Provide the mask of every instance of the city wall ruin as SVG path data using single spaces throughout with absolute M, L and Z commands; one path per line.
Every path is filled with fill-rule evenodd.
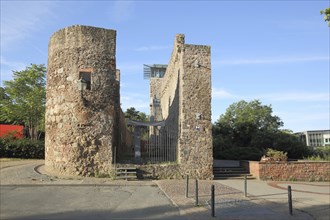
M 156 120 L 165 120 L 166 124 L 177 140 L 177 161 L 179 165 L 180 173 L 204 179 L 208 179 L 212 177 L 212 166 L 213 162 L 212 149 L 211 104 L 211 71 L 210 46 L 190 45 L 185 43 L 185 36 L 179 33 L 175 38 L 174 46 L 170 60 L 163 78 L 151 78 L 150 83 L 150 94 L 151 100 L 156 99 L 160 101 L 160 113 L 156 114 Z
M 49 45 L 47 84 L 46 90 L 47 94 L 45 126 L 46 135 L 45 140 L 46 170 L 51 173 L 72 175 L 93 176 L 110 173 L 116 165 L 116 161 L 121 157 L 121 149 L 131 149 L 132 143 L 132 138 L 127 126 L 127 122 L 120 106 L 120 71 L 116 69 L 116 31 L 100 28 L 76 25 L 59 30 L 52 35 Z M 175 146 L 175 164 L 171 164 L 171 176 L 162 173 L 161 178 L 181 178 L 187 175 L 202 179 L 212 179 L 212 165 L 213 159 L 212 150 L 211 101 L 211 72 L 210 47 L 206 46 L 185 44 L 184 35 L 176 35 L 173 51 L 165 74 L 163 78 L 150 78 L 150 94 L 151 100 L 158 99 L 159 103 L 158 113 L 151 112 L 153 121 L 164 121 L 165 127 L 170 128 Z M 158 169 L 161 173 L 166 168 Z

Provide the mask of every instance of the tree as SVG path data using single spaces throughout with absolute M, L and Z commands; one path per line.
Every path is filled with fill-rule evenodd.
M 301 159 L 310 155 L 311 155 L 312 151 L 312 150 L 299 140 L 297 136 L 291 133 L 281 131 L 274 134 L 274 140 L 271 148 L 281 151 L 287 152 L 289 158 Z
M 35 140 L 39 139 L 41 133 L 44 129 L 45 101 L 45 81 L 46 67 L 42 63 L 41 65 L 31 64 L 32 65 L 25 68 L 27 69 L 20 71 L 13 71 L 13 80 L 5 81 L 4 84 L 4 88 L 1 88 L 0 107 L 0 121 L 8 122 L 14 124 L 22 124 L 27 128 L 30 138 Z
M 287 152 L 290 157 L 301 157 L 301 152 L 305 153 L 305 148 L 294 135 L 290 134 L 286 130 L 282 132 L 279 128 L 283 126 L 283 123 L 279 117 L 275 115 L 272 115 L 272 106 L 262 105 L 259 100 L 255 100 L 248 102 L 242 100 L 229 106 L 226 111 L 213 126 L 213 153 L 216 158 L 229 159 L 242 159 L 259 160 L 267 148 L 272 148 L 276 150 L 281 150 Z
M 130 108 L 128 108 L 124 114 L 125 114 L 125 117 L 135 121 L 146 122 L 148 121 L 148 117 L 144 112 L 140 112 L 134 109 L 136 108 L 132 107 Z M 141 132 L 141 140 L 147 140 L 149 137 L 149 133 L 147 127 L 144 127 Z M 133 133 L 134 131 L 133 127 L 131 127 L 130 126 L 129 131 Z
M 125 117 L 135 121 L 144 121 L 142 122 L 148 121 L 148 117 L 144 112 L 140 112 L 138 111 L 133 107 L 129 108 L 128 108 L 125 113 Z
M 7 101 L 9 98 L 5 92 L 5 89 L 2 87 L 0 87 L 0 105 L 1 107 L 1 103 Z M 11 124 L 11 122 L 6 121 L 1 118 L 0 119 L 0 124 L 7 124 L 5 123 Z
M 326 9 L 320 11 L 320 14 L 324 14 L 324 21 L 327 22 L 328 22 L 328 26 L 330 27 L 330 8 L 326 8 Z

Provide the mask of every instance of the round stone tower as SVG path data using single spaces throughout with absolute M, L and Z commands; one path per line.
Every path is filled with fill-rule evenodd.
M 47 95 L 45 125 L 45 165 L 48 172 L 61 174 L 90 176 L 108 173 L 112 167 L 113 149 L 116 143 L 117 113 L 120 108 L 119 97 L 119 83 L 116 74 L 116 31 L 100 28 L 76 25 L 62 29 L 54 33 L 50 39 L 48 51 Z

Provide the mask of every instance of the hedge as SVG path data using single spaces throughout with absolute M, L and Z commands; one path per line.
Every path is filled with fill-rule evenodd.
M 43 140 L 32 140 L 24 138 L 24 139 L 2 138 L 0 138 L 0 157 L 3 158 L 21 158 L 40 159 L 44 159 L 45 153 L 45 145 Z

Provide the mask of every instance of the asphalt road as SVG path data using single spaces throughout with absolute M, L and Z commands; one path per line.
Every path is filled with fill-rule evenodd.
M 87 186 L 39 185 L 33 185 L 29 186 L 1 186 L 1 219 L 176 219 L 180 218 L 178 209 L 174 207 L 164 194 L 157 187 L 149 186 Z
M 179 213 L 179 209 L 171 203 L 171 202 L 157 186 L 153 184 L 136 184 L 132 183 L 118 184 L 94 183 L 83 180 L 57 180 L 35 172 L 35 168 L 41 162 L 37 162 L 17 164 L 13 166 L 4 166 L 2 163 L 0 177 L 1 182 L 0 189 L 0 219 L 87 219 L 184 219 Z

